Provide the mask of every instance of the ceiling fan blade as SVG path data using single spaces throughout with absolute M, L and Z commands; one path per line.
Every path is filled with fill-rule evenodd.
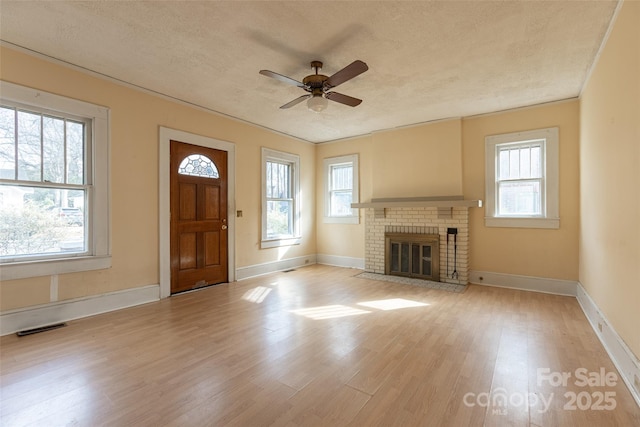
M 259 73 L 268 77 L 270 77 L 285 83 L 299 87 L 306 90 L 307 86 L 303 84 L 303 83 L 291 78 L 268 70 L 260 70 Z
M 311 94 L 306 94 L 308 95 L 303 95 L 281 106 L 280 109 L 286 109 L 296 105 L 299 103 L 312 96 Z
M 329 100 L 353 107 L 358 106 L 362 101 L 362 100 L 339 93 L 335 92 L 329 92 L 324 95 Z
M 329 89 L 335 87 L 355 77 L 368 70 L 367 64 L 359 60 L 357 60 L 352 63 L 341 70 L 337 72 L 328 78 L 324 83 L 324 88 Z

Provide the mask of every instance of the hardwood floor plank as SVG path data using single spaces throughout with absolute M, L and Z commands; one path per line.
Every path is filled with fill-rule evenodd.
M 576 369 L 617 373 L 574 298 L 469 285 L 464 294 L 357 278 L 358 270 L 315 265 L 287 273 L 276 273 L 230 284 L 223 284 L 144 305 L 70 322 L 67 327 L 25 337 L 7 336 L 0 338 L 0 425 L 157 426 L 385 426 L 623 426 L 640 425 L 640 411 L 620 378 L 608 386 L 575 384 Z M 594 398 L 607 391 L 613 398 L 616 407 L 609 410 L 586 408 L 566 409 L 571 395 Z M 504 413 L 489 404 L 498 392 L 537 399 L 536 406 L 509 405 Z M 571 381 L 558 385 L 541 378 L 541 372 L 573 374 Z

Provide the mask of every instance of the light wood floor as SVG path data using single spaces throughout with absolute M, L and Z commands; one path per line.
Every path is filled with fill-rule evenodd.
M 65 328 L 21 338 L 12 335 L 1 338 L 1 425 L 6 426 L 38 425 L 109 426 L 265 426 L 598 426 L 640 426 L 640 411 L 620 378 L 614 386 L 576 386 L 575 369 L 583 368 L 589 372 L 616 372 L 574 298 L 476 286 L 470 286 L 463 294 L 355 278 L 358 270 L 313 265 L 293 272 L 273 274 L 228 285 L 221 285 L 141 306 L 71 322 Z M 554 386 L 541 379 L 537 370 L 548 368 L 548 373 L 572 372 L 566 386 Z M 615 403 L 615 410 L 579 409 L 578 403 L 584 408 L 587 403 L 608 408 Z M 582 394 L 571 411 L 571 393 Z M 507 406 L 501 406 L 500 394 L 507 398 Z

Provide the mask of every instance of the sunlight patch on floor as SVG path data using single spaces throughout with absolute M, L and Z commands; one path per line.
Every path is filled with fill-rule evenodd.
M 259 304 L 263 302 L 267 296 L 268 296 L 272 289 L 261 286 L 248 290 L 242 297 L 242 299 L 251 302 Z
M 389 299 L 373 301 L 361 302 L 357 305 L 384 310 L 392 310 L 405 308 L 416 307 L 428 306 L 430 304 L 399 298 L 392 298 L 394 299 Z

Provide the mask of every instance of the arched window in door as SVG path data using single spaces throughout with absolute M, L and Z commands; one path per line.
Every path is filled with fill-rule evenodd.
M 193 154 L 183 159 L 178 168 L 178 173 L 182 175 L 188 175 L 209 178 L 219 178 L 219 173 L 217 168 L 213 161 L 206 156 L 198 154 Z

